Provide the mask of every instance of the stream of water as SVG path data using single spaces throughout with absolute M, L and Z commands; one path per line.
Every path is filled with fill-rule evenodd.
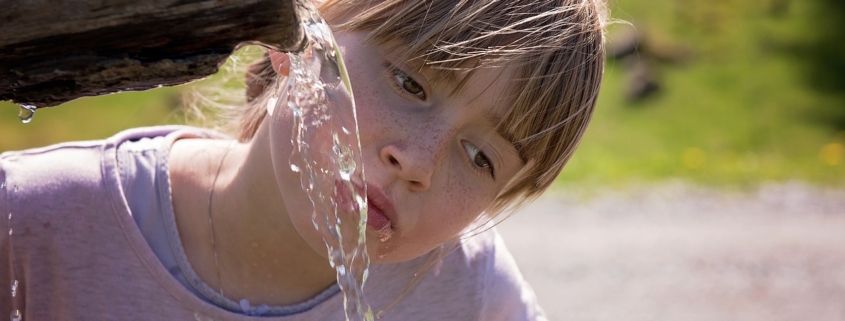
M 301 23 L 306 33 L 308 44 L 302 52 L 288 55 L 291 63 L 290 76 L 277 82 L 278 88 L 269 103 L 276 104 L 275 109 L 290 108 L 296 119 L 293 136 L 294 152 L 290 159 L 291 169 L 300 172 L 302 187 L 307 193 L 315 209 L 312 217 L 315 228 L 322 233 L 328 252 L 330 263 L 336 270 L 338 283 L 344 296 L 345 311 L 347 320 L 374 320 L 373 312 L 364 297 L 363 288 L 368 274 L 370 261 L 366 248 L 367 199 L 356 114 L 351 85 L 338 48 L 328 25 L 312 5 L 310 0 L 296 0 L 297 5 L 301 7 Z

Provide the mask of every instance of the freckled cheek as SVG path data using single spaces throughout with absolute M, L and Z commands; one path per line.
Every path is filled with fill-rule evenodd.
M 354 63 L 348 65 L 353 92 L 355 99 L 358 116 L 362 126 L 372 126 L 379 123 L 386 123 L 382 119 L 388 115 L 384 115 L 389 109 L 385 100 L 387 92 L 384 89 L 390 90 L 383 81 L 378 71 L 378 66 L 368 63 Z M 377 130 L 381 128 L 373 128 Z
M 386 100 L 380 97 L 384 97 L 383 90 L 362 85 L 360 90 L 354 89 L 359 125 L 363 135 L 370 133 L 386 133 L 399 128 L 406 128 L 408 119 L 401 116 L 397 108 L 392 108 Z
M 425 207 L 424 214 L 428 216 L 425 220 L 428 226 L 427 230 L 431 233 L 430 237 L 439 239 L 435 241 L 443 242 L 455 236 L 472 223 L 490 203 L 493 199 L 492 193 L 485 193 L 481 188 L 472 186 L 468 184 L 462 184 L 453 180 L 450 184 L 446 184 L 443 188 L 442 192 L 438 192 L 436 197 L 429 199 Z

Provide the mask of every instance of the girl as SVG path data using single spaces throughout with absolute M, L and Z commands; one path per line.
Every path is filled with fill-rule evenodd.
M 366 288 L 369 301 L 384 320 L 545 320 L 543 313 L 499 237 L 491 227 L 477 234 L 474 229 L 492 220 L 502 210 L 544 192 L 571 156 L 590 119 L 603 69 L 603 29 L 607 15 L 600 0 L 425 0 L 328 0 L 319 9 L 333 27 L 355 91 L 368 200 L 371 205 L 368 241 L 373 264 Z M 236 142 L 221 134 L 197 128 L 172 126 L 129 130 L 103 141 L 67 143 L 28 151 L 3 153 L 0 159 L 0 211 L 9 215 L 0 225 L 10 233 L 0 233 L 0 284 L 11 285 L 11 291 L 0 291 L 0 310 L 29 320 L 249 320 L 259 317 L 270 320 L 343 320 L 343 308 L 333 269 L 328 265 L 322 239 L 311 223 L 312 207 L 289 163 L 293 119 L 289 111 L 268 112 L 262 93 L 286 67 L 284 54 L 270 53 L 252 69 L 247 106 L 238 112 Z M 431 256 L 438 263 L 427 269 Z

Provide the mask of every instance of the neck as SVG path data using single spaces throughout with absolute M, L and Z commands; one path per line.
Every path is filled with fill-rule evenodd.
M 293 225 L 276 181 L 277 176 L 266 172 L 273 168 L 267 134 L 259 132 L 251 142 L 244 144 L 234 144 L 227 153 L 229 142 L 197 139 L 178 140 L 173 146 L 170 166 L 174 208 L 178 230 L 188 259 L 198 276 L 213 289 L 221 289 L 225 296 L 236 301 L 246 298 L 253 305 L 287 305 L 302 302 L 313 297 L 335 282 L 335 272 L 329 265 L 327 260 L 304 241 Z M 267 131 L 265 125 L 258 131 Z M 213 198 L 208 196 L 213 189 Z

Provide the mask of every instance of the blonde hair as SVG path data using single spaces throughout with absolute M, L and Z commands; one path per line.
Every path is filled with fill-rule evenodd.
M 331 26 L 338 31 L 371 30 L 368 40 L 381 44 L 397 40 L 404 44 L 397 53 L 411 60 L 418 60 L 435 71 L 436 78 L 448 77 L 450 72 L 458 70 L 469 71 L 462 83 L 468 82 L 474 69 L 501 66 L 514 66 L 516 71 L 511 80 L 510 92 L 505 94 L 509 99 L 510 108 L 497 130 L 515 145 L 526 166 L 508 185 L 491 206 L 494 212 L 537 196 L 549 187 L 571 157 L 586 129 L 595 107 L 604 67 L 604 31 L 608 19 L 606 6 L 602 0 L 488 0 L 327 0 L 321 6 L 321 11 L 329 22 L 351 15 L 343 24 Z M 254 135 L 266 112 L 263 104 L 257 103 L 239 112 L 238 138 L 244 142 Z M 256 90 L 248 85 L 267 87 L 274 81 L 267 56 L 247 72 L 248 100 L 254 100 Z

